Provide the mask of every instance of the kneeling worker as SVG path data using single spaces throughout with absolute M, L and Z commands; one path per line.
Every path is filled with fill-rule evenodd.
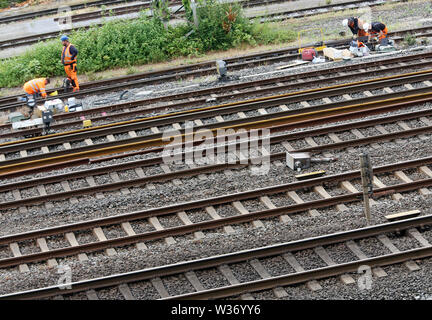
M 30 115 L 31 113 L 32 115 L 35 104 L 35 102 L 39 95 L 43 98 L 45 99 L 47 96 L 45 86 L 50 83 L 50 79 L 48 78 L 39 78 L 28 81 L 24 84 L 23 88 L 26 93 L 27 99 L 27 105 L 29 106 L 30 110 Z
M 365 30 L 369 31 L 368 41 L 370 41 L 371 37 L 378 37 L 380 44 L 385 45 L 389 42 L 387 37 L 388 33 L 388 29 L 383 23 L 379 22 L 373 22 L 370 24 L 366 23 L 364 24 L 365 28 Z
M 364 29 L 364 22 L 359 18 L 355 17 L 351 17 L 348 19 L 344 19 L 342 23 L 344 27 L 349 27 L 351 31 L 354 36 L 361 37 L 368 36 L 367 30 Z
M 72 85 L 73 89 L 73 92 L 79 91 L 79 87 L 77 75 L 76 58 L 79 51 L 69 42 L 69 38 L 65 35 L 60 38 L 63 45 L 62 55 L 61 56 L 61 61 L 64 66 L 65 71 L 68 79 Z

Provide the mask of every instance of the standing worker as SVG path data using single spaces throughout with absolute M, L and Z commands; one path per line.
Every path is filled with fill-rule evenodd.
M 79 85 L 77 76 L 76 57 L 79 51 L 69 42 L 69 38 L 65 35 L 60 38 L 64 47 L 63 47 L 61 59 L 62 63 L 64 66 L 65 70 L 68 80 L 73 87 L 73 92 L 79 91 Z
M 360 18 L 356 17 L 351 17 L 348 19 L 344 19 L 342 23 L 344 27 L 349 27 L 353 35 L 360 37 L 368 36 L 367 30 L 364 29 L 364 23 Z
M 383 23 L 379 22 L 373 22 L 370 24 L 366 23 L 364 24 L 365 28 L 365 30 L 369 31 L 368 42 L 371 40 L 371 37 L 378 37 L 379 42 L 383 45 L 387 45 L 388 43 L 388 37 L 387 39 L 388 32 L 388 28 Z
M 30 114 L 34 113 L 33 112 L 34 107 L 36 104 L 36 100 L 39 95 L 41 95 L 44 100 L 47 96 L 45 86 L 50 83 L 50 79 L 48 78 L 39 78 L 28 81 L 24 84 L 23 88 L 26 93 L 26 102 L 30 109 Z

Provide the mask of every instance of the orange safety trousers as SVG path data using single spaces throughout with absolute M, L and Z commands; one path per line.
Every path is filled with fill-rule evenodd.
M 70 65 L 65 65 L 64 68 L 67 76 L 71 81 L 72 79 L 72 84 L 74 88 L 73 91 L 75 91 L 79 90 L 79 85 L 78 81 L 76 68 L 76 64 L 75 63 Z

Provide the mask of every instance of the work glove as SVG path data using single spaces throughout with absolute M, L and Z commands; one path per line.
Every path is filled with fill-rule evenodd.
M 76 64 L 73 64 L 73 66 L 72 70 L 75 72 L 77 72 L 77 68 Z

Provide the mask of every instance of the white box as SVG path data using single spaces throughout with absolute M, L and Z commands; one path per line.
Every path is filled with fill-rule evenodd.
M 306 169 L 310 167 L 310 161 L 311 157 L 309 153 L 292 153 L 286 152 L 286 165 L 293 170 L 297 170 Z
M 69 107 L 77 105 L 76 104 L 76 98 L 74 97 L 70 97 L 72 98 L 68 98 L 68 105 Z
M 53 100 L 47 101 L 46 100 L 44 105 L 47 110 L 52 110 L 56 109 L 59 110 L 63 110 L 63 102 L 59 99 L 55 99 Z

